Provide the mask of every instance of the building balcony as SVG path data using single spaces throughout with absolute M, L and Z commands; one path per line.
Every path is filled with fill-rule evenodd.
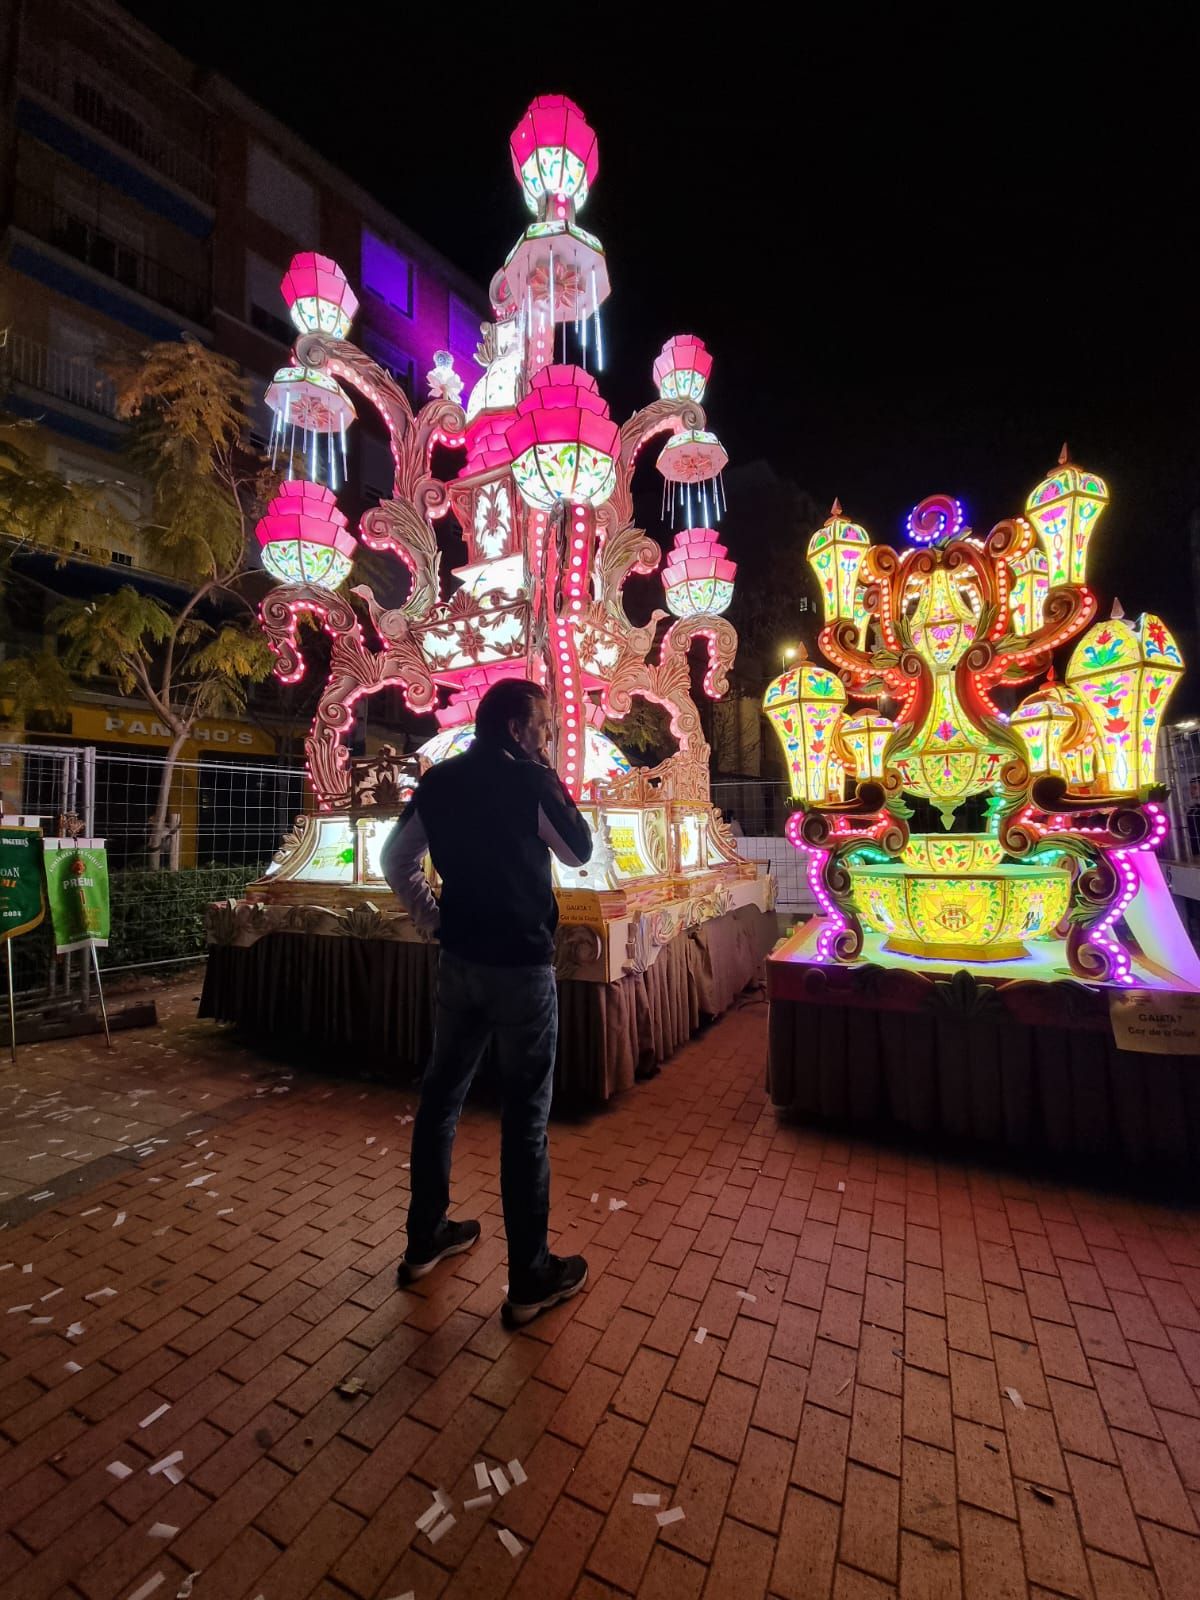
M 105 418 L 116 420 L 116 387 L 112 378 L 86 358 L 71 355 L 54 349 L 19 332 L 9 329 L 0 348 L 0 385 L 6 393 L 15 385 L 36 394 L 55 398 Z
M 215 194 L 215 177 L 206 135 L 185 146 L 147 127 L 139 116 L 105 96 L 95 85 L 73 75 L 49 52 L 26 38 L 21 45 L 17 76 L 32 89 L 182 189 L 211 207 Z
M 11 222 L 26 232 L 128 289 L 168 308 L 192 322 L 203 324 L 209 320 L 211 294 L 208 285 L 172 269 L 136 248 L 109 236 L 95 223 L 58 205 L 49 197 L 19 184 L 14 190 Z

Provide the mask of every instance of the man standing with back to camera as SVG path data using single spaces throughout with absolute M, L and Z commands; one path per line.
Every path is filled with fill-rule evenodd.
M 583 865 L 592 855 L 592 833 L 552 768 L 546 749 L 552 721 L 543 689 L 528 680 L 505 679 L 492 686 L 479 702 L 472 746 L 426 772 L 383 849 L 383 873 L 420 932 L 439 938 L 438 998 L 432 1059 L 425 1073 L 412 1141 L 408 1246 L 397 1274 L 401 1285 L 422 1277 L 444 1258 L 468 1250 L 480 1236 L 479 1222 L 448 1220 L 452 1148 L 461 1107 L 486 1044 L 494 1038 L 502 1086 L 501 1191 L 510 1265 L 505 1320 L 519 1325 L 584 1288 L 588 1274 L 584 1257 L 553 1257 L 547 1247 L 550 1179 L 547 1132 L 557 1040 L 558 1012 L 553 956 L 557 909 L 552 886 L 550 850 L 567 865 Z M 432 894 L 422 865 L 427 851 L 442 882 L 440 903 Z

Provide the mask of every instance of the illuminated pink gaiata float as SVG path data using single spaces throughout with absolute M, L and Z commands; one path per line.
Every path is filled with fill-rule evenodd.
M 737 568 L 715 532 L 726 456 L 700 406 L 714 364 L 701 339 L 691 334 L 669 338 L 653 366 L 657 398 L 619 425 L 600 391 L 609 278 L 603 245 L 576 220 L 600 167 L 596 138 L 578 107 L 562 96 L 539 96 L 520 120 L 510 140 L 513 168 L 533 217 L 490 286 L 492 313 L 476 358 L 484 370 L 461 408 L 462 384 L 444 351 L 435 354 L 428 403 L 415 413 L 400 385 L 349 338 L 357 300 L 337 264 L 312 252 L 295 257 L 281 287 L 299 338 L 267 397 L 277 416 L 272 446 L 290 472 L 258 530 L 265 566 L 280 582 L 260 607 L 281 680 L 295 683 L 305 671 L 300 624 L 313 621 L 332 639 L 329 672 L 305 749 L 317 813 L 301 819 L 268 874 L 235 910 L 234 940 L 276 927 L 314 895 L 330 914 L 357 914 L 368 901 L 387 938 L 413 938 L 386 897 L 378 866 L 383 839 L 422 767 L 466 747 L 482 693 L 503 676 L 543 683 L 553 706 L 555 767 L 595 827 L 597 851 L 586 869 L 555 868 L 563 906 L 559 973 L 606 984 L 647 972 L 682 932 L 750 912 L 765 924 L 771 881 L 742 860 L 709 795 L 709 756 L 692 682 L 713 698 L 723 695 L 738 641 L 725 617 Z M 386 426 L 394 467 L 392 494 L 361 516 L 356 540 L 400 567 L 400 600 L 379 600 L 370 584 L 345 585 L 355 543 L 335 502 L 355 411 L 345 391 L 376 410 Z M 633 476 L 644 448 L 662 440 L 658 464 L 678 534 L 662 574 L 667 607 L 636 626 L 624 608 L 627 579 L 659 571 L 664 551 L 633 520 Z M 398 688 L 413 711 L 434 713 L 440 729 L 414 758 L 349 758 L 357 702 Z M 678 749 L 654 769 L 633 768 L 619 747 L 619 727 L 638 695 L 665 708 Z M 436 528 L 452 517 L 466 540 L 467 559 L 446 591 Z
M 1010 1027 L 1004 1048 L 1029 1051 L 1021 1095 L 1038 1083 L 1038 1049 L 1065 1061 L 1079 1046 L 1080 1027 L 1103 1083 L 1104 1056 L 1159 1049 L 1155 1042 L 1123 1048 L 1122 991 L 1182 992 L 1200 988 L 1200 965 L 1186 937 L 1156 854 L 1168 830 L 1165 792 L 1155 784 L 1158 741 L 1167 703 L 1184 669 L 1180 650 L 1165 623 L 1156 616 L 1096 618 L 1097 602 L 1086 581 L 1090 540 L 1110 496 L 1102 479 L 1072 463 L 1065 448 L 1057 467 L 1029 494 L 1024 511 L 977 537 L 953 496 L 931 495 L 907 519 L 907 550 L 877 544 L 837 506 L 807 547 L 825 611 L 818 645 L 828 667 L 803 658 L 768 686 L 763 707 L 784 752 L 795 809 L 785 831 L 805 857 L 818 915 L 771 956 L 772 1080 L 780 1104 L 823 1099 L 799 1065 L 837 1015 L 843 1064 L 878 1085 L 900 1059 L 917 1061 L 939 1089 L 890 1089 L 892 1113 L 921 1126 L 959 1097 L 949 1131 L 972 1131 L 980 1092 L 968 1056 L 988 1075 L 987 1104 L 999 1093 L 996 1023 Z M 957 1059 L 939 1054 L 927 1007 L 941 999 L 958 1018 Z M 1055 677 L 1054 655 L 1070 646 L 1064 680 Z M 1018 1142 L 1035 1142 L 1028 1125 L 1004 1131 Z M 1049 1106 L 1059 1091 L 1049 1078 L 1039 1088 Z M 898 1015 L 906 1011 L 922 1015 L 921 1029 Z M 932 1093 L 920 1117 L 911 1108 Z

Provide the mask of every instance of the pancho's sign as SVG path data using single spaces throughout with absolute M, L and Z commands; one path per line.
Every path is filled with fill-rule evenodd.
M 1200 994 L 1156 990 L 1129 990 L 1110 998 L 1110 1017 L 1115 1044 L 1123 1050 L 1147 1053 L 1200 1056 Z

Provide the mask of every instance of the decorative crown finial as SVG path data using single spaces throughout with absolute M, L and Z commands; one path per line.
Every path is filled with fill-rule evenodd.
M 1070 461 L 1069 447 L 1065 440 L 1059 452 L 1058 461 L 1058 465 L 1067 465 Z
M 1125 611 L 1118 597 L 1114 597 L 1110 614 L 1111 620 L 1123 620 L 1125 616 Z
M 831 508 L 830 515 L 834 517 L 840 517 L 844 514 L 839 498 L 835 496 Z

